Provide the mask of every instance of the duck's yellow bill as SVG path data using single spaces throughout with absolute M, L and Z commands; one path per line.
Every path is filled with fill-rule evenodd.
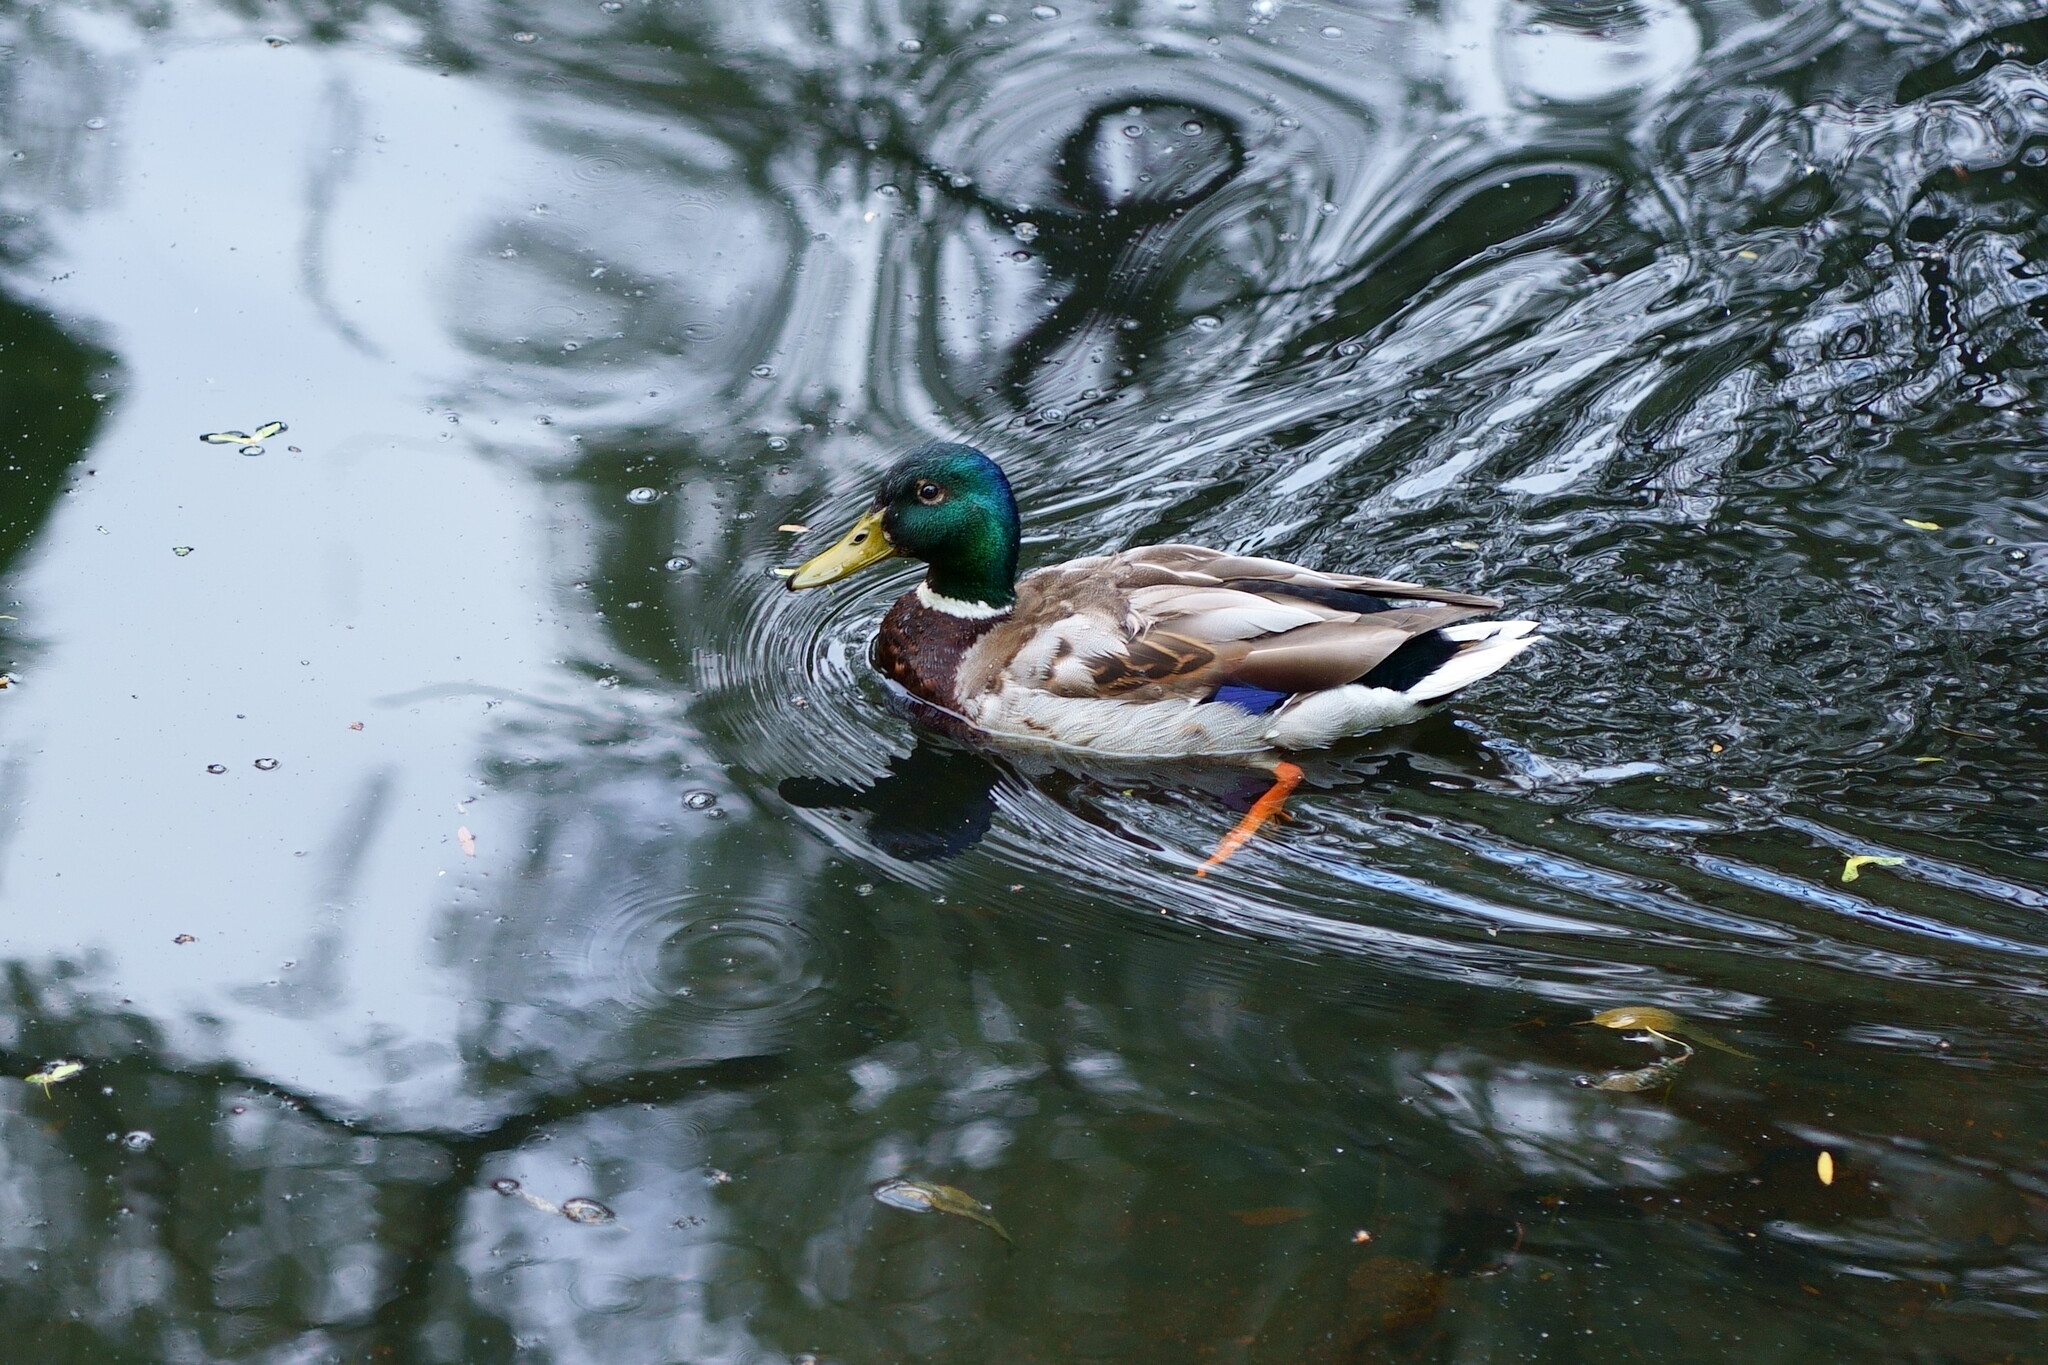
M 836 582 L 872 564 L 895 555 L 896 549 L 889 541 L 882 524 L 883 512 L 877 508 L 862 516 L 836 544 L 801 565 L 784 581 L 791 590 L 807 589 Z

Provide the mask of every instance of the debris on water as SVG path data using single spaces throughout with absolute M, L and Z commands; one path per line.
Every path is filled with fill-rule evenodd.
M 811 528 L 807 525 L 795 523 L 786 523 L 778 526 L 777 531 L 788 533 L 807 533 Z
M 85 1063 L 74 1060 L 58 1060 L 48 1064 L 42 1069 L 24 1078 L 27 1083 L 40 1087 L 47 1097 L 51 1086 L 75 1078 L 85 1070 Z
M 1835 1164 L 1831 1152 L 1823 1149 L 1818 1155 L 1816 1162 L 1816 1171 L 1819 1181 L 1825 1186 L 1832 1185 L 1834 1178 L 1834 1168 Z
M 136 1152 L 146 1151 L 154 1142 L 154 1135 L 146 1130 L 135 1130 L 127 1133 L 120 1139 L 121 1145 L 128 1150 Z
M 502 1177 L 490 1181 L 491 1189 L 503 1196 L 513 1196 L 519 1194 L 522 1188 L 518 1180 L 507 1177 Z
M 227 773 L 227 767 L 223 764 L 216 763 L 206 765 L 206 770 L 209 774 L 220 775 Z
M 1625 1006 L 1604 1010 L 1584 1022 L 1616 1030 L 1640 1030 L 1684 1047 L 1686 1040 L 1745 1059 L 1754 1060 L 1751 1055 L 1727 1044 L 1668 1010 L 1651 1006 Z
M 1297 1221 L 1310 1215 L 1310 1210 L 1296 1206 L 1273 1206 L 1231 1211 L 1229 1216 L 1248 1227 L 1269 1227 Z
M 220 445 L 237 445 L 243 455 L 259 455 L 264 453 L 260 443 L 282 433 L 289 428 L 283 421 L 271 421 L 258 426 L 252 433 L 232 430 L 201 434 L 200 439 L 206 443 Z
M 253 761 L 253 766 L 260 771 L 274 771 L 279 767 L 280 761 L 275 758 L 260 758 Z
M 898 1177 L 883 1181 L 874 1187 L 872 1193 L 876 1200 L 888 1206 L 916 1213 L 937 1212 L 968 1219 L 986 1227 L 1014 1246 L 1014 1240 L 993 1214 L 989 1207 L 968 1193 L 952 1186 Z
M 471 858 L 476 857 L 476 850 L 477 846 L 475 836 L 466 826 L 459 826 L 457 832 L 458 843 L 464 855 Z
M 1848 857 L 1844 864 L 1840 878 L 1843 883 L 1856 882 L 1860 877 L 1862 867 L 1869 866 L 1888 867 L 1904 864 L 1905 858 L 1896 856 L 1857 855 Z
M 352 731 L 359 732 L 364 729 L 364 722 L 356 721 L 349 724 L 348 729 Z
M 193 552 L 194 547 L 187 545 L 171 547 L 173 554 L 178 557 L 185 557 Z
M 560 1213 L 570 1221 L 581 1224 L 592 1225 L 608 1224 L 616 1221 L 613 1211 L 595 1199 L 579 1196 L 566 1199 L 560 1207 Z
M 196 936 L 189 933 L 181 933 L 173 937 L 172 942 L 176 945 L 186 945 L 197 941 Z
M 681 799 L 683 806 L 690 810 L 709 810 L 717 805 L 717 797 L 715 793 L 704 790 L 694 790 L 685 794 Z
M 661 491 L 654 488 L 642 486 L 631 489 L 626 495 L 626 501 L 635 505 L 646 505 L 651 504 L 659 500 L 661 496 Z
M 1943 529 L 1940 523 L 1910 518 L 1903 518 L 1904 524 L 1914 529 L 1926 531 L 1937 531 Z

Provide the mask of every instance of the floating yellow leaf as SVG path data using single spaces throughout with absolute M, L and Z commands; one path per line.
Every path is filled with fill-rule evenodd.
M 968 1219 L 985 1226 L 1008 1242 L 1015 1242 L 986 1205 L 966 1192 L 952 1186 L 903 1178 L 882 1181 L 873 1188 L 872 1194 L 877 1201 L 896 1208 L 918 1213 L 937 1212 Z
M 1903 518 L 1904 524 L 1915 529 L 1926 531 L 1937 531 L 1943 529 L 1939 523 L 1909 518 Z
M 1745 249 L 1737 252 L 1737 257 L 1744 260 L 1753 261 L 1759 259 L 1758 253 L 1754 251 Z
M 1816 1163 L 1816 1171 L 1818 1178 L 1823 1185 L 1832 1185 L 1834 1178 L 1834 1160 L 1830 1151 L 1822 1150 L 1818 1155 Z
M 1902 857 L 1867 855 L 1856 855 L 1846 859 L 1841 875 L 1841 881 L 1845 883 L 1857 881 L 1864 866 L 1877 866 L 1884 867 L 1900 865 L 1905 861 Z
M 811 529 L 808 525 L 793 523 L 778 525 L 777 530 L 781 532 L 792 533 L 802 533 L 807 532 Z
M 1750 1055 L 1723 1042 L 1668 1010 L 1650 1006 L 1624 1006 L 1603 1011 L 1584 1022 L 1616 1030 L 1638 1030 L 1682 1044 L 1687 1040 L 1745 1059 L 1753 1059 Z

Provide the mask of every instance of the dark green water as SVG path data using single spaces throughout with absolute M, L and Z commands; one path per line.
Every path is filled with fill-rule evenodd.
M 48 1090 L 0 1079 L 0 1360 L 28 1362 L 532 1362 L 536 1364 L 2048 1361 L 2048 452 L 2048 6 L 2020 0 L 1378 4 L 1224 0 L 892 5 L 888 0 L 53 1 L 0 4 L 0 670 L 0 1073 L 85 1062 Z M 1026 509 L 1029 563 L 1179 539 L 1500 595 L 1551 641 L 1438 719 L 1315 759 L 1287 823 L 1204 882 L 1189 875 L 1249 794 L 1227 773 L 1021 769 L 918 734 L 866 668 L 865 639 L 910 570 L 798 597 L 768 572 L 826 544 L 897 450 L 930 437 L 970 440 L 1006 462 Z M 1585 1019 L 1619 1005 L 1667 1008 L 1751 1056 L 1703 1050 L 1668 1087 L 1617 1093 L 1580 1083 L 1658 1055 Z M 967 1190 L 1013 1235 L 872 1198 L 899 1175 Z M 518 1197 L 600 1200 L 616 1217 L 582 1225 Z M 279 421 L 259 456 L 194 438 Z

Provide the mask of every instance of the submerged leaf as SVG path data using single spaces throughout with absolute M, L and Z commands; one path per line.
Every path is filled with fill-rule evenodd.
M 1230 1216 L 1248 1227 L 1258 1227 L 1275 1226 L 1308 1217 L 1311 1210 L 1294 1206 L 1272 1206 L 1266 1207 L 1231 1211 Z
M 1688 1041 L 1746 1059 L 1753 1059 L 1751 1055 L 1721 1041 L 1709 1033 L 1668 1010 L 1651 1006 L 1623 1006 L 1602 1011 L 1585 1022 L 1616 1030 L 1640 1030 L 1681 1044 Z
M 1863 866 L 1877 866 L 1884 867 L 1901 865 L 1906 860 L 1902 857 L 1890 856 L 1858 855 L 1847 858 L 1841 873 L 1841 881 L 1847 883 L 1859 880 Z
M 1607 1073 L 1596 1080 L 1589 1077 L 1581 1077 L 1579 1082 L 1598 1090 L 1627 1093 L 1636 1093 L 1675 1082 L 1678 1071 L 1696 1054 L 1689 1048 L 1683 1055 L 1664 1059 L 1641 1068 Z
M 984 1226 L 1014 1245 L 1014 1240 L 985 1204 L 960 1189 L 947 1185 L 895 1177 L 873 1187 L 872 1195 L 877 1201 L 892 1207 L 918 1213 L 937 1212 L 968 1219 Z

